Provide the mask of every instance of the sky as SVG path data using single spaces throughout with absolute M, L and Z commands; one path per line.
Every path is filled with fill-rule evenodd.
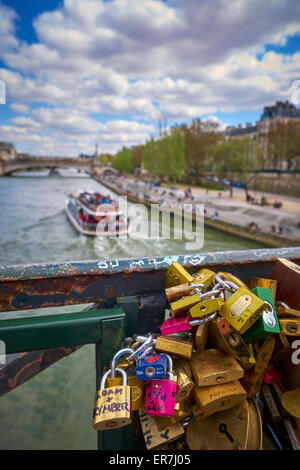
M 168 126 L 185 123 L 189 125 L 194 118 L 215 120 L 223 130 L 228 125 L 255 123 L 260 119 L 264 106 L 273 105 L 277 101 L 293 100 L 293 81 L 300 79 L 300 2 L 291 0 L 138 0 L 0 0 L 0 78 L 6 85 L 6 104 L 0 104 L 0 141 L 13 142 L 18 151 L 38 155 L 77 156 L 81 153 L 92 154 L 97 143 L 100 153 L 114 154 L 122 148 L 145 143 L 152 136 L 157 137 L 160 119 Z

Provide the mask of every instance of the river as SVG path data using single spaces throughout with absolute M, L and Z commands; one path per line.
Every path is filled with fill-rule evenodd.
M 69 193 L 78 189 L 90 189 L 113 195 L 114 193 L 83 174 L 65 171 L 59 176 L 47 177 L 47 172 L 25 173 L 10 177 L 0 178 L 0 199 L 1 203 L 0 222 L 0 265 L 4 265 L 104 259 L 160 255 L 165 254 L 184 254 L 184 242 L 179 240 L 103 240 L 78 234 L 67 219 L 64 209 L 65 200 Z M 95 363 L 94 346 L 87 345 L 53 365 L 40 374 L 0 399 L 0 450 L 45 449 L 54 449 L 83 450 L 96 449 L 97 443 L 96 434 L 91 425 L 95 383 Z M 205 241 L 202 251 L 217 251 L 242 249 L 261 248 L 257 243 L 235 237 L 207 228 L 205 232 Z M 55 313 L 53 309 L 43 309 L 38 312 L 34 311 L 5 313 L 0 314 L 0 319 L 40 314 Z M 67 312 L 80 310 L 78 306 L 71 306 L 58 310 Z

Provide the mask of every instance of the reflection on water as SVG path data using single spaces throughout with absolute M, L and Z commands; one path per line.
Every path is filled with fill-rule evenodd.
M 50 262 L 89 260 L 162 255 L 167 254 L 184 254 L 184 242 L 179 240 L 124 240 L 100 239 L 79 235 L 70 224 L 64 212 L 65 199 L 69 193 L 79 189 L 90 189 L 113 195 L 111 191 L 82 174 L 66 178 L 58 176 L 46 178 L 48 172 L 44 172 L 42 178 L 40 173 L 7 178 L 0 178 L 0 198 L 1 202 L 0 225 L 1 229 L 0 248 L 0 264 L 5 265 Z M 0 449 L 96 449 L 96 432 L 92 429 L 91 421 L 95 387 L 95 371 L 94 346 L 88 345 L 58 362 L 42 373 L 0 399 Z M 202 251 L 213 251 L 255 248 L 261 245 L 217 232 L 211 229 L 205 229 L 205 242 Z M 69 311 L 80 311 L 80 306 L 65 307 Z M 2 314 L 1 319 L 11 314 Z M 23 312 L 19 312 L 13 316 L 20 316 Z M 54 309 L 46 309 L 52 313 Z

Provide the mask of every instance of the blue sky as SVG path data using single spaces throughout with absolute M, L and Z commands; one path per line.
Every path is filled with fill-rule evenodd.
M 223 129 L 227 126 L 259 121 L 264 106 L 273 104 L 279 100 L 292 100 L 292 82 L 300 79 L 300 19 L 300 3 L 293 0 L 269 2 L 262 9 L 262 0 L 233 0 L 229 3 L 222 0 L 75 0 L 0 0 L 0 80 L 5 82 L 7 90 L 7 103 L 0 106 L 0 140 L 12 141 L 19 152 L 29 152 L 35 155 L 75 155 L 93 152 L 97 142 L 101 151 L 115 153 L 124 145 L 130 146 L 145 142 L 151 135 L 157 135 L 159 119 L 164 119 L 168 125 L 191 122 L 193 118 L 212 119 Z

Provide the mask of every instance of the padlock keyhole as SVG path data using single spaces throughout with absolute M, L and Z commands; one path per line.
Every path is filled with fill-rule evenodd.
M 225 435 L 230 441 L 230 442 L 234 443 L 234 440 L 230 434 L 227 429 L 227 427 L 225 423 L 221 423 L 219 426 L 219 432 L 223 434 L 225 434 Z

